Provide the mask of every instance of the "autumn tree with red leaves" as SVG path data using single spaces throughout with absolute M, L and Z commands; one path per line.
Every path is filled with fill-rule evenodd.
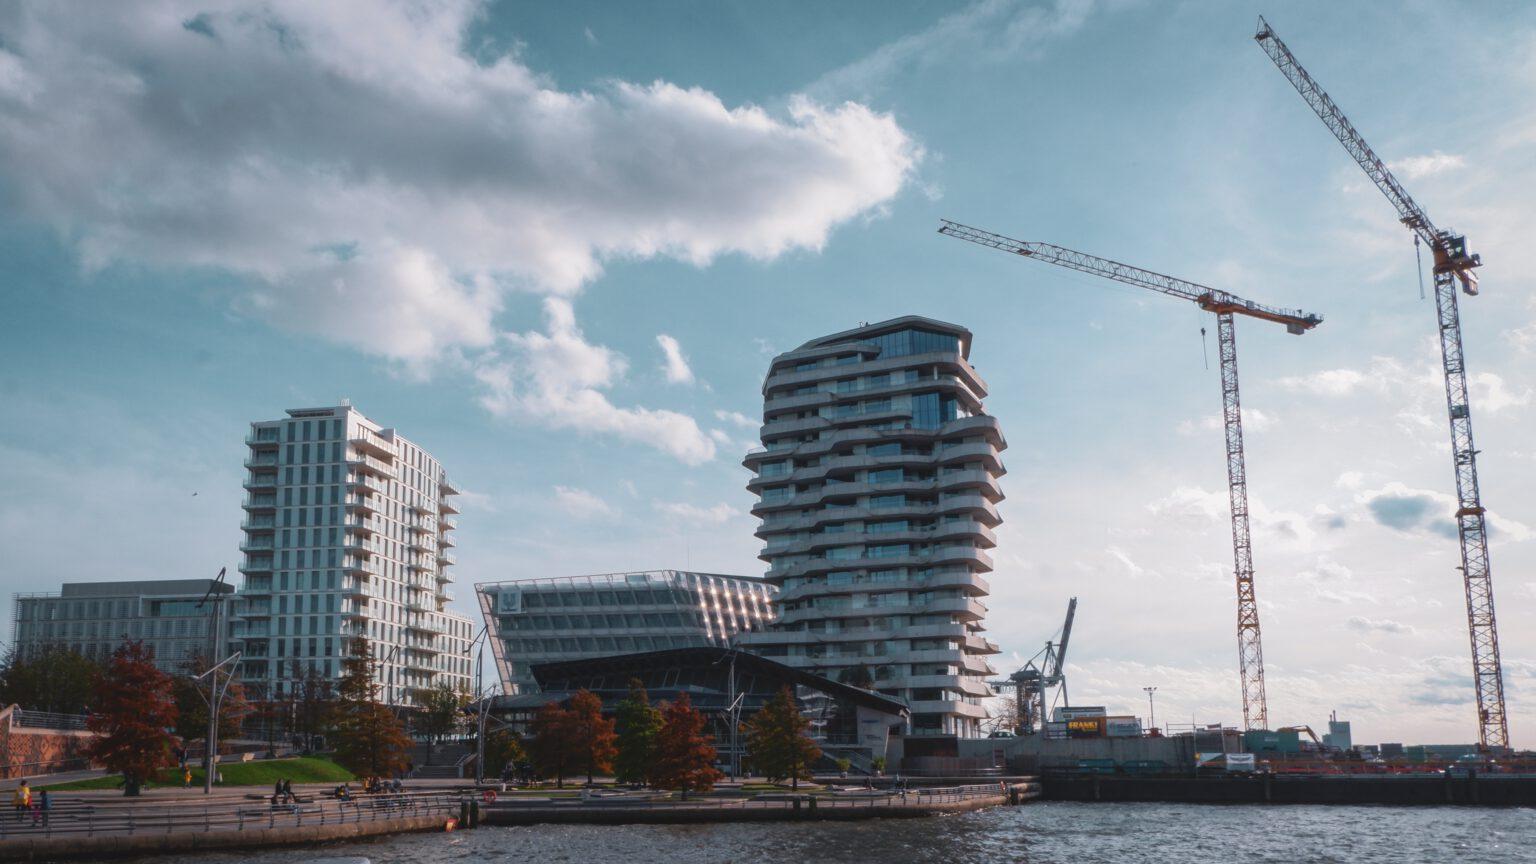
M 582 752 L 572 712 L 553 702 L 545 705 L 536 713 L 530 725 L 530 731 L 534 738 L 527 744 L 528 753 L 539 773 L 546 777 L 552 776 L 556 778 L 558 788 L 563 788 L 563 778 L 581 758 Z
M 403 773 L 409 763 L 409 756 L 413 743 L 393 710 L 379 701 L 379 686 L 375 680 L 371 649 L 366 637 L 358 636 L 351 641 L 349 655 L 341 662 L 342 674 L 338 689 L 338 697 L 332 709 L 335 745 L 334 761 L 358 775 L 385 778 Z
M 153 653 L 140 642 L 125 639 L 96 678 L 93 709 L 87 719 L 87 727 L 97 735 L 84 750 L 90 760 L 123 777 L 124 795 L 139 796 L 142 785 L 160 769 L 175 765 L 173 748 L 177 740 L 170 730 L 177 724 L 177 711 L 171 678 L 155 667 Z
M 583 688 L 575 694 L 570 701 L 569 714 L 575 746 L 579 753 L 576 764 L 579 769 L 584 769 L 588 784 L 593 783 L 595 775 L 612 773 L 614 760 L 617 754 L 615 724 L 614 720 L 602 716 L 603 703 L 599 697 Z
M 663 725 L 656 738 L 654 780 L 657 787 L 681 789 L 685 800 L 689 791 L 708 791 L 724 776 L 713 766 L 718 755 L 711 736 L 702 733 L 706 722 L 704 716 L 692 706 L 688 694 L 684 691 L 676 701 L 663 707 Z

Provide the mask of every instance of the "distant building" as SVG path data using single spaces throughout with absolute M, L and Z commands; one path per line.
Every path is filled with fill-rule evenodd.
M 291 692 L 310 671 L 336 682 L 353 636 L 362 635 L 370 640 L 381 698 L 391 705 L 415 705 L 417 692 L 440 684 L 469 689 L 472 620 L 447 610 L 449 591 L 455 488 L 432 455 L 393 429 L 378 426 L 350 406 L 288 410 L 286 418 L 251 423 L 248 446 L 242 574 L 232 638 L 243 654 L 241 673 L 256 699 L 278 699 Z
M 998 421 L 982 409 L 987 387 L 970 362 L 971 332 L 957 325 L 912 315 L 814 339 L 773 359 L 763 385 L 762 448 L 750 452 L 743 463 L 756 474 L 747 487 L 760 497 L 755 507 L 767 581 L 779 587 L 773 628 L 742 637 L 743 648 L 797 668 L 878 690 L 911 706 L 904 756 L 954 756 L 956 739 L 980 737 L 993 670 L 987 659 L 999 650 L 984 634 L 985 604 L 1000 513 L 1003 437 Z
M 1352 749 L 1352 741 L 1351 726 L 1348 721 L 1338 721 L 1336 713 L 1331 716 L 1328 726 L 1329 731 L 1323 736 L 1323 745 L 1346 751 Z
M 211 591 L 226 596 L 234 589 L 230 585 L 206 579 L 187 579 L 81 583 L 64 583 L 59 594 L 15 594 L 11 640 L 20 657 L 31 656 L 49 646 L 69 649 L 98 660 L 109 656 L 125 639 L 140 640 L 154 652 L 156 666 L 167 673 L 180 674 L 184 663 L 198 653 L 206 656 L 217 652 L 212 632 L 215 603 L 197 605 Z
M 563 702 L 583 688 L 602 698 L 605 713 L 612 714 L 628 693 L 630 679 L 639 679 L 653 702 L 674 701 L 684 692 L 707 720 L 706 731 L 714 736 L 719 764 L 728 771 L 741 764 L 733 759 L 746 736 L 731 733 L 737 722 L 748 724 L 758 711 L 787 686 L 810 724 L 808 733 L 824 751 L 819 768 L 830 769 L 837 758 L 847 758 L 857 773 L 873 772 L 875 758 L 890 759 L 893 733 L 902 726 L 907 710 L 904 701 L 848 685 L 749 653 L 721 647 L 692 647 L 536 664 L 531 669 L 539 691 L 495 698 L 490 709 L 516 728 L 525 728 L 539 707 L 552 702 Z
M 538 684 L 530 669 L 535 664 L 686 647 L 725 646 L 740 633 L 761 630 L 771 615 L 770 599 L 773 588 L 761 581 L 737 576 L 667 570 L 659 571 L 526 579 L 475 585 L 486 624 L 495 636 L 491 644 L 505 693 L 538 693 Z

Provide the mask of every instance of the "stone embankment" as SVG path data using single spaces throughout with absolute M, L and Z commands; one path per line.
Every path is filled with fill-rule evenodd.
M 311 798 L 274 806 L 264 799 L 225 795 L 205 800 L 186 800 L 148 803 L 124 798 L 109 802 L 98 799 L 72 800 L 59 795 L 46 821 L 33 822 L 32 814 L 15 815 L 0 811 L 0 861 L 83 859 L 182 853 L 226 849 L 311 844 L 393 833 L 440 830 L 462 813 L 465 798 L 453 791 L 358 797 L 357 801 Z

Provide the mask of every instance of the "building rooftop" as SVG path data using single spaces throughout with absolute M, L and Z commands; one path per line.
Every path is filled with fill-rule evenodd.
M 962 326 L 922 316 L 910 315 L 871 324 L 864 324 L 855 328 L 808 341 L 789 353 L 795 353 L 829 345 L 846 343 L 912 328 L 930 330 L 959 337 L 962 356 L 968 359 L 972 336 L 972 332 Z
M 60 596 L 67 597 L 146 595 L 201 595 L 211 590 L 216 593 L 233 593 L 234 585 L 210 579 L 182 579 L 178 580 L 146 580 L 62 583 Z

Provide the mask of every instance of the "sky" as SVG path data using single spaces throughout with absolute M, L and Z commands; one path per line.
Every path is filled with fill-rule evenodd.
M 1145 715 L 1144 686 L 1156 686 L 1158 723 L 1241 722 L 1214 323 L 1194 305 L 938 236 L 940 217 L 1091 252 L 1326 318 L 1301 338 L 1258 320 L 1238 323 L 1256 569 L 1272 723 L 1322 726 L 1335 709 L 1361 742 L 1462 743 L 1477 738 L 1433 304 L 1421 299 L 1413 245 L 1389 206 L 1251 39 L 1261 11 L 1439 225 L 1461 229 L 1484 259 L 1481 295 L 1461 303 L 1514 744 L 1536 747 L 1536 465 L 1536 246 L 1536 8 L 1520 2 L 1153 2 L 1149 0 L 563 3 L 150 1 L 93 6 L 19 2 L 0 9 L 0 592 L 55 591 L 60 581 L 200 577 L 237 565 L 246 424 L 344 399 L 432 451 L 463 490 L 454 609 L 474 615 L 472 584 L 525 577 L 673 568 L 760 575 L 742 455 L 757 443 L 762 379 L 773 354 L 862 323 L 917 313 L 965 325 L 1010 446 L 988 622 L 1005 675 L 1055 635 L 1070 596 L 1080 600 L 1067 668 L 1072 701 Z

